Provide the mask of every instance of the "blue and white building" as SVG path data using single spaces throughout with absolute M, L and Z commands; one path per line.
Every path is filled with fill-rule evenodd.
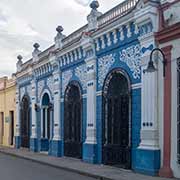
M 145 72 L 149 59 L 150 52 L 158 45 L 156 45 L 154 33 L 158 31 L 158 11 L 159 1 L 131 0 L 126 0 L 103 15 L 98 10 L 99 5 L 97 1 L 93 1 L 90 6 L 91 11 L 87 18 L 88 23 L 68 36 L 64 36 L 62 27 L 58 26 L 54 45 L 42 52 L 40 52 L 38 43 L 34 44 L 34 50 L 32 54 L 32 59 L 22 64 L 22 57 L 18 55 L 17 70 L 16 76 L 17 80 L 16 105 L 17 105 L 16 143 L 16 148 L 25 147 L 35 152 L 47 151 L 49 155 L 56 156 L 68 156 L 78 158 L 90 163 L 105 164 L 113 165 L 134 170 L 138 172 L 154 175 L 158 173 L 160 166 L 161 147 L 160 146 L 160 135 L 158 116 L 158 89 L 157 77 L 159 72 L 149 73 Z

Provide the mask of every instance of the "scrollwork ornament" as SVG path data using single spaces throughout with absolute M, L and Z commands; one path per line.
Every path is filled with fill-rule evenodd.
M 109 54 L 111 55 L 107 55 L 98 59 L 98 83 L 100 87 L 102 87 L 104 82 L 104 80 L 106 76 L 109 71 L 110 67 L 114 64 L 115 60 L 115 55 L 113 54 Z
M 132 73 L 134 79 L 140 79 L 141 71 L 140 67 L 141 61 L 141 50 L 140 45 L 134 45 L 132 46 L 122 50 L 120 53 L 120 55 L 119 60 L 127 64 L 127 65 Z
M 62 94 L 64 95 L 65 90 L 69 82 L 73 75 L 73 74 L 72 70 L 68 70 L 63 72 L 62 73 Z

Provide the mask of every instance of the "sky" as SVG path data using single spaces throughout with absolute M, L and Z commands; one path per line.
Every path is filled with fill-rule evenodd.
M 55 30 L 58 25 L 62 25 L 64 29 L 63 32 L 66 36 L 87 23 L 87 16 L 90 12 L 90 8 L 89 5 L 92 0 L 0 0 L 0 76 L 11 76 L 11 74 L 16 72 L 17 55 L 21 54 L 23 57 L 23 62 L 27 61 L 31 57 L 33 49 L 33 44 L 37 41 L 40 45 L 40 50 L 44 50 L 50 46 L 54 43 L 54 38 L 56 35 L 56 30 Z M 98 10 L 103 13 L 120 3 L 123 0 L 99 0 L 100 6 Z

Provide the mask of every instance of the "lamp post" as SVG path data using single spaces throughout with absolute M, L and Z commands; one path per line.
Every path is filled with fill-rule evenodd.
M 153 49 L 150 55 L 150 59 L 148 63 L 147 70 L 146 68 L 145 72 L 152 72 L 156 71 L 156 69 L 154 65 L 154 63 L 152 59 L 153 57 L 153 53 L 156 51 L 158 51 L 162 54 L 163 58 L 162 62 L 163 64 L 163 77 L 165 77 L 165 68 L 167 64 L 167 58 L 166 60 L 165 55 L 161 49 L 157 48 L 156 48 L 154 49 Z

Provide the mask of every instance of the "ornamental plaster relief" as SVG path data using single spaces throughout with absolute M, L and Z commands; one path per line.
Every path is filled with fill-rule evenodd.
M 106 76 L 109 71 L 110 67 L 114 64 L 115 60 L 114 54 L 109 54 L 111 55 L 107 55 L 103 57 L 98 59 L 98 71 L 99 69 L 98 75 L 99 79 L 98 77 L 98 83 L 100 87 L 102 87 L 104 82 L 104 80 Z
M 133 78 L 136 79 L 140 79 L 141 77 L 141 49 L 140 45 L 133 45 L 129 47 L 120 51 L 119 54 L 119 60 L 120 62 L 124 62 L 129 68 L 132 73 Z M 102 87 L 106 76 L 108 73 L 111 67 L 115 62 L 115 54 L 110 54 L 108 55 L 107 55 L 98 59 L 98 84 L 101 88 Z
M 52 76 L 51 76 L 47 78 L 47 85 L 53 95 L 54 85 L 54 81 Z
M 21 87 L 20 90 L 20 98 L 22 101 L 22 99 L 25 94 L 25 87 Z
M 45 85 L 45 81 L 44 80 L 40 80 L 42 81 L 39 81 L 37 87 L 38 85 L 38 97 L 40 100 L 40 96 Z
M 62 73 L 62 94 L 64 95 L 66 88 L 69 82 L 73 75 L 73 74 L 72 70 L 68 70 L 63 72 Z
M 86 88 L 87 73 L 86 66 L 85 64 L 84 64 L 80 66 L 75 69 L 75 74 L 79 79 L 82 85 L 83 90 L 87 89 Z
M 140 68 L 141 62 L 141 50 L 140 45 L 134 45 L 132 46 L 122 50 L 120 53 L 120 55 L 119 60 L 127 64 L 127 65 L 131 71 L 134 79 L 140 79 L 141 71 L 141 66 Z
M 27 86 L 27 92 L 30 97 L 32 96 L 32 85 L 31 84 Z

